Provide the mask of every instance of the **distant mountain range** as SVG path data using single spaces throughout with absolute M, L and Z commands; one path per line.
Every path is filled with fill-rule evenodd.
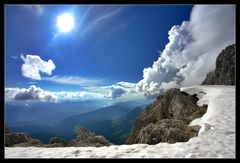
M 44 143 L 48 143 L 49 139 L 55 136 L 61 137 L 67 140 L 70 140 L 76 137 L 76 133 L 77 129 L 83 127 L 87 128 L 97 134 L 105 137 L 111 142 L 115 144 L 120 144 L 124 143 L 127 137 L 130 132 L 133 121 L 136 119 L 143 110 L 146 105 L 141 102 L 127 101 L 129 102 L 124 102 L 118 103 L 114 105 L 93 110 L 85 113 L 75 114 L 66 113 L 67 111 L 63 109 L 58 112 L 54 109 L 50 110 L 50 113 L 44 118 L 42 112 L 46 111 L 46 109 L 41 110 L 36 108 L 31 108 L 27 109 L 22 107 L 19 111 L 23 110 L 27 113 L 24 113 L 26 117 L 30 115 L 41 118 L 30 120 L 32 119 L 26 119 L 26 121 L 16 120 L 11 121 L 11 123 L 7 124 L 12 131 L 17 132 L 25 132 L 32 135 L 32 137 L 40 140 Z M 42 113 L 42 117 L 39 115 L 34 116 L 33 114 L 35 113 L 38 114 L 39 111 L 41 115 Z M 139 108 L 135 106 L 140 105 Z M 10 112 L 8 109 L 8 114 Z M 32 109 L 36 109 L 35 111 Z M 54 115 L 54 111 L 56 112 Z M 12 119 L 8 120 L 8 122 Z M 42 123 L 42 121 L 46 121 Z M 30 112 L 33 111 L 33 113 Z

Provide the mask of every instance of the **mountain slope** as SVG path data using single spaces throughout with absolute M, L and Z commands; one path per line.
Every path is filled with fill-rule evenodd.
M 34 102 L 25 102 L 19 101 L 17 102 L 7 102 L 5 105 L 5 120 L 6 118 L 5 124 L 6 122 L 9 127 L 23 126 L 34 125 L 40 125 L 51 126 L 55 123 L 64 119 L 71 116 L 81 114 L 102 108 L 102 106 L 100 102 L 96 101 L 85 101 L 67 102 L 69 101 L 57 103 Z
M 73 129 L 78 126 L 87 127 L 85 128 L 94 127 L 91 125 L 97 125 L 95 124 L 101 121 L 111 120 L 115 118 L 120 117 L 124 115 L 132 109 L 123 105 L 113 105 L 111 106 L 105 107 L 94 111 L 82 114 L 69 117 L 55 124 L 54 126 L 60 130 L 58 131 L 63 131 L 69 129 Z
M 111 142 L 117 145 L 124 144 L 124 143 L 126 140 L 128 135 L 130 134 L 131 128 L 134 122 L 138 116 L 142 113 L 144 109 L 141 107 L 136 107 L 124 116 L 112 120 L 107 122 L 106 124 L 111 124 L 107 126 L 108 130 L 108 131 L 104 133 L 100 133 L 103 135 Z

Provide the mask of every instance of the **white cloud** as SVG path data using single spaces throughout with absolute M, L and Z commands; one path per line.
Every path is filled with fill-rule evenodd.
M 191 16 L 189 21 L 185 21 L 180 25 L 176 25 L 171 28 L 169 32 L 169 42 L 165 47 L 158 60 L 153 63 L 152 67 L 145 68 L 143 71 L 143 79 L 137 83 L 136 90 L 142 93 L 146 96 L 155 96 L 160 94 L 170 88 L 193 85 L 194 84 L 200 84 L 205 79 L 207 72 L 214 70 L 216 57 L 225 47 L 235 42 L 235 6 L 231 5 L 197 5 L 192 8 Z
M 55 94 L 59 100 L 82 100 L 97 99 L 101 99 L 104 97 L 101 94 L 97 93 L 93 93 L 85 91 L 73 92 L 65 91 L 61 91 L 59 92 L 53 92 L 54 96 Z
M 30 84 L 36 84 L 36 82 L 27 82 Z
M 47 73 L 45 74 L 51 75 L 53 70 L 56 68 L 56 67 L 52 60 L 51 59 L 46 62 L 47 61 L 42 60 L 39 56 L 35 55 L 33 55 L 27 54 L 25 58 L 22 54 L 21 57 L 21 58 L 24 62 L 21 69 L 22 71 L 22 75 L 25 77 L 35 80 L 41 80 L 41 77 L 40 72 Z
M 104 81 L 103 80 L 95 79 L 86 78 L 78 76 L 53 76 L 51 77 L 42 77 L 42 81 L 43 80 L 49 81 L 57 83 L 73 85 L 86 86 L 91 86 L 95 85 L 94 86 L 104 83 Z
M 19 87 L 11 88 L 5 88 L 5 100 L 10 102 L 13 101 L 31 101 L 52 102 L 56 102 L 78 100 L 76 101 L 83 100 L 104 100 L 125 101 L 134 100 L 145 99 L 145 97 L 138 94 L 135 90 L 136 83 L 120 82 L 117 83 L 109 86 L 98 86 L 86 87 L 85 90 L 81 91 L 77 91 L 73 92 L 69 91 L 48 91 L 34 85 L 32 85 L 28 88 L 17 88 Z
M 18 59 L 18 57 L 16 56 L 11 56 L 12 59 Z
M 135 89 L 136 84 L 135 83 L 131 83 L 122 81 L 120 82 L 119 82 L 110 86 L 101 87 L 104 89 L 108 90 L 108 94 L 103 97 L 114 99 L 122 96 L 126 94 L 132 94 L 130 95 L 136 94 Z
M 68 91 L 59 91 L 57 92 L 44 90 L 39 87 L 35 86 L 36 85 L 32 85 L 28 88 L 5 88 L 5 100 L 8 101 L 33 101 L 52 102 L 58 102 L 66 100 L 81 100 L 98 99 L 102 99 L 104 98 L 102 94 L 98 93 L 93 93 L 85 91 L 72 92 Z
M 117 86 L 109 86 L 109 91 L 108 95 L 106 95 L 103 97 L 115 99 L 116 98 L 120 97 L 127 92 L 124 88 Z
M 83 34 L 85 34 L 93 30 L 93 29 L 95 30 L 103 25 L 107 25 L 108 21 L 110 21 L 113 17 L 118 15 L 125 7 L 123 6 L 103 6 L 97 6 L 93 5 L 95 6 L 90 6 L 83 15 L 82 17 L 82 21 L 86 21 L 85 24 L 86 24 L 82 31 L 80 32 Z
M 94 26 L 103 21 L 106 19 L 110 18 L 115 15 L 119 13 L 124 7 L 118 7 L 118 8 L 109 12 L 105 13 L 102 15 L 101 15 L 90 24 L 93 26 Z
M 115 85 L 124 87 L 125 88 L 135 88 L 136 84 L 137 83 L 133 83 L 121 81 L 121 82 L 116 83 Z
M 7 101 L 16 100 L 24 101 L 26 100 L 35 101 L 39 101 L 56 102 L 57 101 L 57 97 L 49 91 L 43 90 L 41 88 L 34 86 L 36 85 L 32 85 L 28 88 L 6 88 L 5 91 L 5 98 Z

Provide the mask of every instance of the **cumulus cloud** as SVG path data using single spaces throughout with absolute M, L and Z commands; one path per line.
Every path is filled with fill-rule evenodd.
M 94 93 L 85 91 L 78 91 L 74 92 L 66 91 L 59 91 L 57 92 L 44 90 L 39 87 L 35 86 L 36 85 L 32 85 L 28 88 L 6 88 L 5 91 L 5 100 L 8 101 L 32 101 L 51 102 L 59 102 L 67 100 L 80 100 L 99 99 L 104 98 L 102 94 L 98 93 Z
M 125 82 L 121 81 L 123 82 L 119 82 L 110 86 L 106 86 L 102 88 L 109 90 L 108 91 L 109 93 L 103 97 L 114 99 L 122 96 L 125 94 L 130 94 L 128 93 L 134 94 L 135 92 L 136 94 L 135 89 L 136 84 L 134 83 Z
M 127 92 L 126 91 L 126 90 L 120 87 L 116 86 L 110 86 L 109 89 L 109 94 L 104 97 L 115 99 L 114 98 L 120 97 Z
M 53 70 L 56 68 L 56 67 L 52 60 L 50 59 L 47 61 L 42 60 L 39 56 L 35 55 L 33 55 L 27 54 L 25 58 L 22 54 L 21 57 L 21 58 L 24 62 L 21 69 L 22 71 L 22 75 L 25 77 L 35 80 L 41 80 L 41 77 L 40 72 L 47 73 L 45 74 L 51 75 Z
M 143 71 L 143 79 L 138 82 L 136 88 L 137 91 L 142 93 L 146 96 L 156 96 L 166 91 L 167 89 L 196 84 L 200 84 L 205 78 L 207 73 L 214 70 L 216 57 L 225 47 L 235 42 L 235 6 L 231 5 L 197 5 L 193 7 L 189 21 L 183 21 L 181 25 L 176 25 L 172 27 L 168 33 L 169 35 L 169 42 L 165 47 L 157 61 L 153 63 L 152 67 L 145 68 Z
M 41 88 L 34 86 L 36 85 L 32 85 L 28 88 L 6 88 L 5 91 L 5 97 L 7 101 L 14 100 L 18 100 L 22 101 L 23 100 L 38 101 L 55 102 L 57 101 L 57 97 L 52 93 L 48 91 L 44 90 L 41 89 Z

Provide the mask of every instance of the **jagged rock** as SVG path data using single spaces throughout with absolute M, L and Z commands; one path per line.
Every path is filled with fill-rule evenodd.
M 84 128 L 80 128 L 77 133 L 77 138 L 75 140 L 71 140 L 68 142 L 68 146 L 91 146 L 96 147 L 105 146 L 109 146 L 113 144 L 111 143 L 102 136 L 98 136 L 88 130 L 89 129 Z
M 192 137 L 197 135 L 197 132 L 188 128 L 188 123 L 185 122 L 180 120 L 168 119 L 162 119 L 164 120 L 160 120 L 159 122 L 155 124 L 151 123 L 144 127 L 140 132 L 136 139 L 137 142 L 139 143 L 152 144 L 156 144 L 160 142 L 165 142 L 172 143 L 179 142 L 183 142 L 187 141 Z
M 31 138 L 31 136 L 25 133 L 10 133 L 12 132 L 5 134 L 5 146 L 31 146 L 40 145 L 41 143 L 42 142 L 36 139 Z
M 167 142 L 172 143 L 182 141 L 187 141 L 192 137 L 197 135 L 197 132 L 188 126 L 191 121 L 202 116 L 206 111 L 206 105 L 199 107 L 196 103 L 198 99 L 196 95 L 190 95 L 186 93 L 182 92 L 178 89 L 169 89 L 165 95 L 159 96 L 155 102 L 147 106 L 145 110 L 141 115 L 135 122 L 133 126 L 130 134 L 126 142 L 128 144 L 140 143 L 155 144 L 161 142 Z
M 50 139 L 48 145 L 49 143 L 49 147 L 63 147 L 67 146 L 67 142 L 63 139 L 59 137 L 54 137 Z
M 202 85 L 235 85 L 235 72 L 236 54 L 236 45 L 234 44 L 225 48 L 219 55 L 216 60 L 216 67 L 215 71 L 213 71 L 207 74 L 206 78 L 203 82 Z

